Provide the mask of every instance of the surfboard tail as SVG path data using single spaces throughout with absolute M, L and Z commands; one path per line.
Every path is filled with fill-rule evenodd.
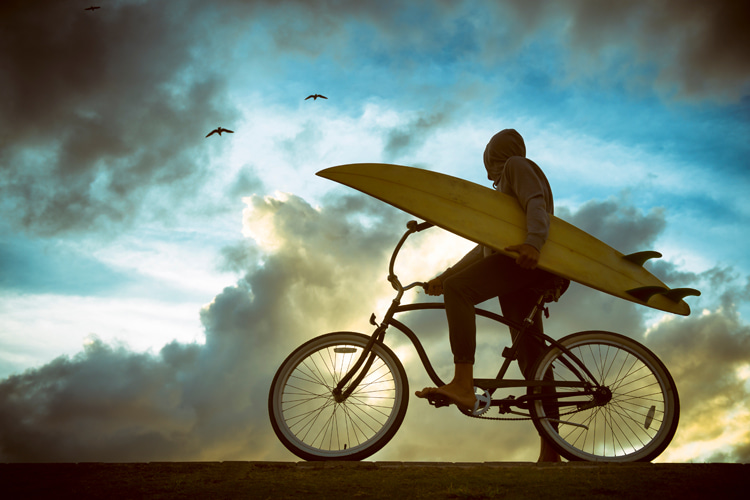
M 661 295 L 665 297 L 676 304 L 681 302 L 686 296 L 700 296 L 701 292 L 695 289 L 689 288 L 681 288 L 671 289 L 665 286 L 644 286 L 627 290 L 626 293 L 645 304 L 656 295 Z M 662 257 L 661 253 L 654 251 L 642 251 L 622 256 L 622 258 L 642 268 L 648 260 Z

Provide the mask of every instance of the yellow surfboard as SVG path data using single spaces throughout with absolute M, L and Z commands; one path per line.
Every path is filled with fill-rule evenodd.
M 322 170 L 317 175 L 354 188 L 455 234 L 508 255 L 515 256 L 503 250 L 508 246 L 523 243 L 526 233 L 526 217 L 516 199 L 493 189 L 451 176 L 418 168 L 387 164 L 362 163 L 343 165 Z M 660 310 L 682 315 L 690 315 L 690 308 L 683 298 L 690 295 L 700 295 L 700 291 L 687 288 L 671 289 L 642 266 L 648 259 L 662 257 L 658 252 L 648 251 L 625 255 L 580 229 L 555 216 L 551 216 L 549 236 L 542 250 L 538 266 L 542 269 L 620 298 Z

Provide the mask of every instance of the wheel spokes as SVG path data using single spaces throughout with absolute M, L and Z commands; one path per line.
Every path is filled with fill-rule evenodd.
M 324 347 L 303 359 L 290 375 L 282 397 L 282 413 L 289 429 L 299 440 L 314 448 L 324 450 L 335 450 L 350 449 L 366 442 L 377 434 L 391 416 L 396 405 L 395 380 L 390 368 L 380 357 L 376 357 L 368 372 L 353 392 L 345 401 L 337 403 L 332 396 L 333 388 L 349 370 L 361 353 L 360 346 L 337 346 Z
M 639 357 L 617 345 L 609 345 L 602 342 L 589 342 L 574 347 L 570 351 L 583 362 L 601 385 L 611 390 L 611 399 L 606 402 L 586 407 L 581 406 L 577 412 L 562 417 L 556 432 L 567 445 L 595 457 L 623 457 L 647 447 L 661 430 L 664 424 L 666 397 L 662 385 L 650 366 L 646 365 Z M 568 367 L 571 363 L 560 354 L 550 360 L 554 367 L 555 380 L 562 381 L 578 380 L 576 376 Z M 558 388 L 557 392 L 561 399 L 564 394 L 572 394 L 569 390 Z M 585 425 L 588 429 L 572 425 L 565 429 L 565 419 L 572 424 Z

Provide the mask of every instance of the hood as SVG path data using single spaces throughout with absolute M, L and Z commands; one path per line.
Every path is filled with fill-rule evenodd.
M 497 185 L 502 175 L 506 162 L 510 157 L 517 156 L 526 157 L 525 145 L 522 136 L 514 129 L 506 129 L 499 132 L 492 137 L 486 147 L 484 154 L 484 164 L 488 174 L 488 179 L 493 181 L 493 185 Z

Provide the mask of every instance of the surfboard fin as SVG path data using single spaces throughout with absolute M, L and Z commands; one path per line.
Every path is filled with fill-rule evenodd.
M 654 251 L 642 251 L 622 256 L 622 258 L 631 262 L 639 266 L 643 266 L 646 261 L 653 258 L 658 258 L 663 257 L 661 253 Z
M 669 289 L 665 287 L 655 286 L 645 286 L 626 291 L 627 293 L 639 300 L 646 302 L 653 296 L 659 294 L 663 295 L 667 298 L 674 302 L 679 302 L 684 298 L 688 296 L 700 296 L 701 292 L 698 290 L 690 288 L 685 288 Z
M 688 296 L 700 296 L 701 294 L 700 290 L 689 288 L 679 288 L 675 289 L 671 289 L 663 295 L 675 302 L 678 302 L 684 298 Z
M 641 301 L 646 302 L 653 296 L 657 294 L 664 294 L 670 291 L 667 287 L 653 286 L 645 286 L 644 287 L 634 288 L 625 292 L 632 296 Z

